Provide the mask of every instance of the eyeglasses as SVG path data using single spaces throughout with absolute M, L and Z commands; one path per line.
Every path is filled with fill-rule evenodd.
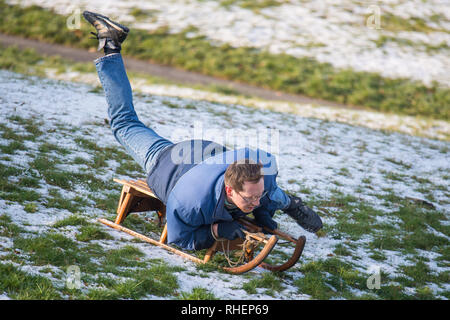
M 267 196 L 267 191 L 264 192 L 261 196 L 247 197 L 242 196 L 239 192 L 236 191 L 237 194 L 248 204 L 250 204 L 254 202 L 258 201 L 264 197 L 266 194 Z

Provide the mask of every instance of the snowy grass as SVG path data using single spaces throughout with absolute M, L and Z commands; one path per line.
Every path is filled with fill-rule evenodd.
M 445 140 L 450 140 L 450 125 L 448 121 L 425 119 L 421 117 L 402 116 L 386 113 L 355 110 L 346 108 L 330 107 L 326 105 L 317 105 L 294 103 L 289 103 L 281 101 L 267 101 L 249 96 L 242 96 L 227 87 L 208 85 L 200 85 L 190 86 L 179 84 L 160 78 L 134 72 L 128 72 L 128 76 L 133 80 L 133 88 L 136 93 L 153 94 L 167 96 L 171 96 L 229 104 L 245 105 L 257 109 L 266 109 L 279 112 L 296 114 L 303 117 L 314 118 L 330 121 L 335 121 L 387 131 L 395 131 L 420 136 Z M 16 72 L 63 80 L 73 81 L 91 84 L 93 88 L 89 92 L 99 93 L 103 91 L 99 82 L 94 65 L 90 63 L 79 63 L 56 56 L 47 56 L 39 55 L 33 49 L 20 50 L 15 47 L 8 47 L 0 52 L 0 67 Z M 181 108 L 196 110 L 195 104 L 180 105 L 168 100 L 164 104 L 174 109 Z M 329 154 L 335 154 L 334 150 L 330 149 Z M 308 129 L 302 133 L 309 134 Z M 216 112 L 212 107 L 210 112 Z
M 242 130 L 270 128 L 279 130 L 280 138 L 278 157 L 280 186 L 287 191 L 300 196 L 322 216 L 325 228 L 315 235 L 306 233 L 287 216 L 279 212 L 274 216 L 280 228 L 296 236 L 304 234 L 308 240 L 302 258 L 296 266 L 281 274 L 256 271 L 236 277 L 216 270 L 214 265 L 198 266 L 170 253 L 99 224 L 96 219 L 100 217 L 114 218 L 121 187 L 112 182 L 112 178 L 144 178 L 143 172 L 115 141 L 106 122 L 106 103 L 103 94 L 89 85 L 27 76 L 0 70 L 0 146 L 2 150 L 0 161 L 0 295 L 15 299 L 311 299 L 449 299 L 449 219 L 450 206 L 448 142 L 374 130 L 335 122 L 304 118 L 297 115 L 169 96 L 135 94 L 135 107 L 142 120 L 162 135 L 176 141 L 193 137 L 195 128 L 200 122 L 210 135 L 202 137 L 207 139 L 224 130 Z M 155 213 L 132 214 L 126 221 L 130 227 L 150 235 L 160 231 L 149 221 L 155 219 Z M 81 286 L 70 290 L 68 268 L 73 264 L 81 270 Z M 381 289 L 368 289 L 367 282 L 374 266 L 380 268 Z M 269 258 L 275 262 L 283 261 L 291 250 L 280 242 Z
M 344 18 L 344 25 L 337 25 L 332 17 L 318 17 L 309 11 L 315 6 L 309 2 L 305 4 L 286 4 L 256 13 L 248 9 L 234 6 L 228 9 L 217 8 L 219 16 L 214 21 L 214 26 L 220 26 L 226 34 L 242 23 L 241 19 L 255 19 L 266 25 L 261 29 L 245 22 L 243 28 L 236 29 L 252 32 L 266 44 L 238 42 L 253 35 L 243 34 L 241 38 L 231 40 L 226 37 L 217 38 L 221 30 L 214 35 L 191 19 L 177 17 L 185 27 L 179 30 L 176 25 L 143 28 L 138 26 L 129 34 L 123 53 L 139 59 L 148 60 L 206 74 L 291 93 L 295 93 L 379 111 L 421 116 L 449 120 L 449 103 L 448 78 L 445 66 L 448 59 L 446 54 L 448 34 L 444 31 L 428 33 L 421 29 L 416 40 L 429 48 L 424 59 L 417 46 L 410 46 L 407 54 L 392 47 L 390 39 L 405 39 L 414 36 L 409 34 L 399 36 L 368 29 L 363 22 L 360 4 L 350 4 L 355 19 L 345 19 L 345 8 L 330 3 L 330 12 L 338 12 L 338 19 Z M 0 3 L 6 13 L 0 23 L 2 32 L 68 45 L 92 49 L 97 44 L 87 37 L 92 28 L 81 19 L 77 30 L 67 29 L 68 17 L 35 6 L 29 7 L 11 6 Z M 195 1 L 188 3 L 177 3 L 158 4 L 161 9 L 196 16 L 191 10 L 210 10 L 219 4 L 215 1 L 207 1 L 201 4 Z M 303 37 L 302 31 L 316 35 L 324 31 L 327 45 L 309 45 L 305 48 L 299 48 L 298 42 L 291 49 L 292 41 L 284 37 Z M 60 9 L 63 1 L 40 1 L 39 5 Z M 436 35 L 444 40 L 439 43 L 427 43 L 427 39 Z M 140 5 L 128 1 L 124 6 L 125 12 Z M 238 15 L 236 24 L 217 23 L 222 17 L 234 21 Z M 118 6 L 113 4 L 107 9 L 101 7 L 103 13 L 113 12 Z M 432 69 L 437 74 L 440 82 L 429 80 L 435 75 L 429 75 Z M 120 10 L 121 21 L 127 22 L 129 17 Z M 347 26 L 357 23 L 361 24 L 354 32 Z M 91 1 L 88 6 L 80 6 L 92 10 L 97 4 Z M 293 25 L 299 22 L 298 30 L 292 34 Z M 317 25 L 307 19 L 312 17 L 318 18 Z M 342 48 L 355 48 L 350 52 L 340 52 Z M 264 33 L 280 32 L 265 38 Z M 310 26 L 319 26 L 319 30 L 309 30 Z M 215 17 L 210 11 L 204 16 Z M 22 1 L 22 6 L 34 2 Z M 315 52 L 316 47 L 327 52 Z M 362 47 L 355 43 L 355 39 L 362 43 Z M 327 61 L 320 61 L 325 55 Z M 67 2 L 63 11 L 67 11 Z M 282 44 L 276 43 L 282 38 Z M 386 76 L 386 72 L 395 74 Z M 427 79 L 425 84 L 420 81 Z M 285 26 L 285 20 L 290 22 Z

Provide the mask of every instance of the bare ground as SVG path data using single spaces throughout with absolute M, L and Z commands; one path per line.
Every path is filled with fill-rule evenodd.
M 268 100 L 284 101 L 305 104 L 313 104 L 330 106 L 344 108 L 357 108 L 341 104 L 324 100 L 311 98 L 301 95 L 290 94 L 237 82 L 226 80 L 197 73 L 185 71 L 174 67 L 157 64 L 147 61 L 140 60 L 128 57 L 124 57 L 124 62 L 126 66 L 127 70 L 143 73 L 162 78 L 182 84 L 191 85 L 199 84 L 202 85 L 216 85 L 226 87 L 242 94 L 256 97 Z M 78 62 L 87 62 L 92 61 L 104 54 L 101 52 L 91 52 L 87 50 L 60 45 L 52 44 L 36 40 L 3 34 L 0 33 L 0 43 L 6 46 L 17 46 L 20 48 L 34 48 L 38 53 L 46 55 L 59 55 L 65 58 Z

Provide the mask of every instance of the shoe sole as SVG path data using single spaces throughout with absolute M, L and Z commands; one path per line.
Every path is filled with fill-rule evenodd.
M 113 21 L 111 20 L 107 17 L 100 14 L 95 13 L 87 11 L 84 11 L 91 15 L 95 17 L 95 19 L 100 20 L 99 17 L 103 21 L 110 25 L 112 27 L 121 32 L 127 33 L 129 32 L 129 28 Z M 89 21 L 86 17 L 84 12 L 83 15 L 88 21 Z

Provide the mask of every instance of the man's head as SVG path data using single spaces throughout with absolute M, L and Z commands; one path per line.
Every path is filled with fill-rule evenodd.
M 228 201 L 230 201 L 236 205 L 239 209 L 245 213 L 248 213 L 260 205 L 260 199 L 264 192 L 264 178 L 262 172 L 263 165 L 260 163 L 256 163 L 248 158 L 243 160 L 239 160 L 228 166 L 228 167 L 225 173 L 225 190 Z

